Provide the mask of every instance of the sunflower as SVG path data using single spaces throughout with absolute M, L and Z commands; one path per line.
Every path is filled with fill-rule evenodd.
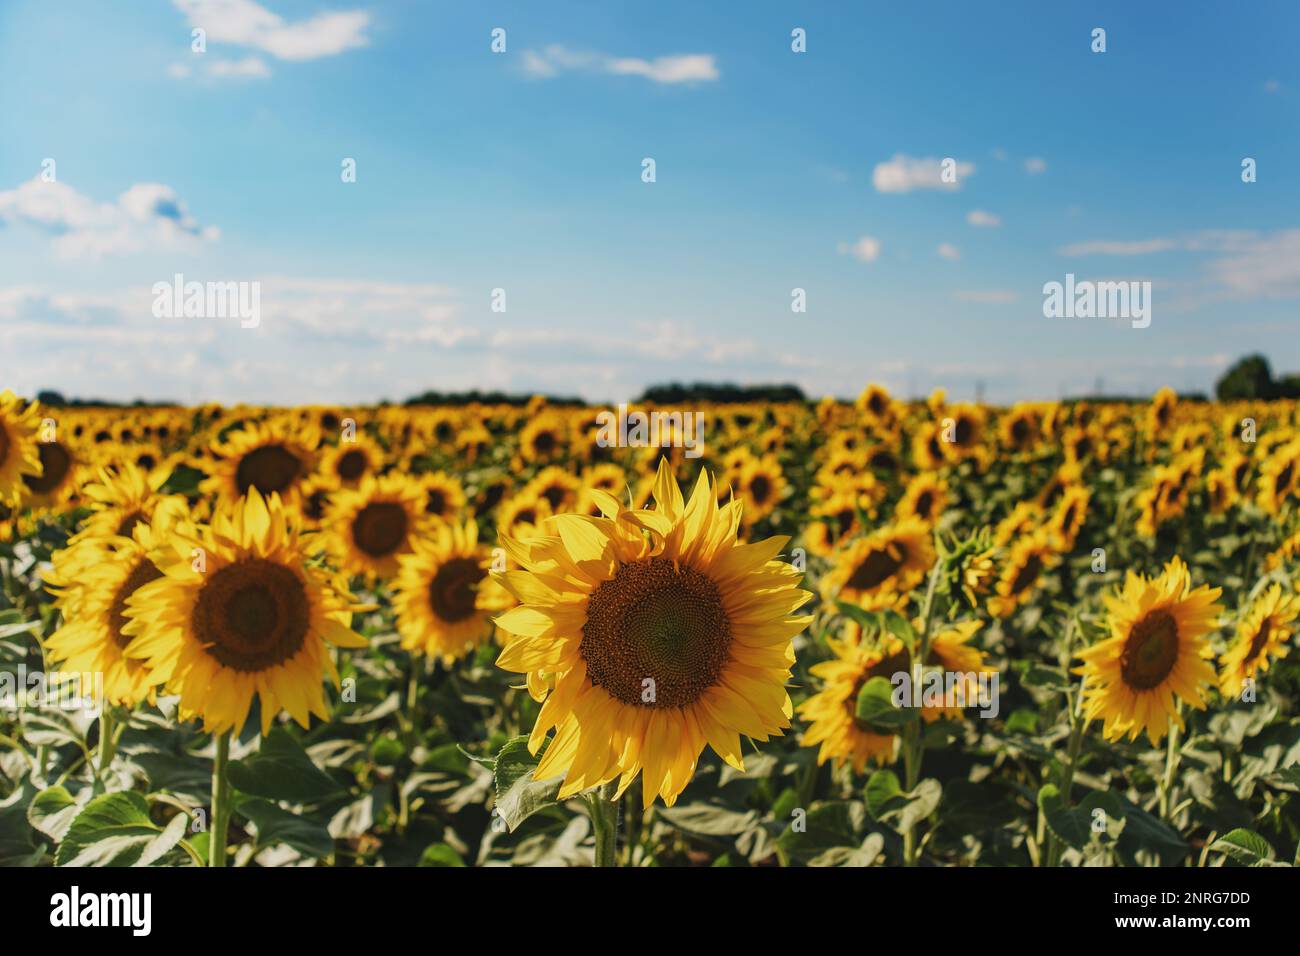
M 895 404 L 888 391 L 884 387 L 871 382 L 856 399 L 856 406 L 871 423 L 888 424 L 893 420 Z
M 939 425 L 935 423 L 924 423 L 917 428 L 912 439 L 912 456 L 914 464 L 922 471 L 932 471 L 937 470 L 947 464 L 947 456 Z
M 1019 501 L 1011 512 L 995 526 L 993 541 L 996 546 L 1003 547 L 1034 529 L 1043 518 L 1043 508 L 1035 501 Z
M 423 490 L 416 480 L 397 474 L 377 479 L 366 477 L 357 489 L 343 489 L 333 496 L 326 512 L 326 541 L 339 569 L 349 575 L 362 575 L 369 579 L 390 577 L 397 573 L 399 559 L 412 551 L 414 541 L 430 521 L 426 516 Z
M 841 546 L 862 530 L 859 514 L 860 509 L 870 514 L 869 508 L 854 493 L 842 491 L 810 507 L 809 516 L 813 519 L 804 532 L 804 542 L 812 553 L 826 557 L 831 556 Z
M 573 510 L 578 500 L 582 485 L 581 479 L 558 465 L 545 468 L 526 484 L 521 493 L 545 499 L 553 513 L 560 513 Z
M 37 434 L 39 426 L 39 413 L 34 403 L 23 408 L 23 402 L 8 389 L 0 393 L 0 505 L 6 504 L 15 505 L 26 495 L 28 479 L 40 480 L 42 467 L 37 445 Z
M 519 539 L 529 539 L 538 533 L 537 529 L 541 522 L 552 514 L 549 502 L 543 498 L 521 492 L 502 504 L 497 515 L 496 524 L 498 532 Z
M 922 581 L 934 562 L 935 554 L 930 530 L 919 520 L 911 518 L 880 529 L 868 537 L 853 541 L 839 556 L 834 567 L 822 580 L 822 595 L 825 600 L 844 600 L 859 604 L 868 609 L 896 607 L 905 601 L 908 593 Z
M 490 614 L 510 606 L 509 596 L 487 575 L 491 552 L 478 543 L 478 527 L 471 521 L 464 525 L 450 523 L 438 525 L 434 533 L 418 540 L 413 552 L 402 557 L 394 587 L 394 607 L 403 649 L 437 657 L 448 665 L 485 641 L 492 629 Z
M 159 544 L 180 515 L 173 510 L 161 508 L 152 523 L 144 519 L 133 524 L 129 535 L 110 535 L 111 550 L 72 545 L 54 565 L 58 572 L 47 573 L 45 579 L 62 613 L 62 626 L 43 644 L 51 662 L 62 669 L 84 674 L 102 674 L 103 699 L 116 706 L 132 707 L 153 697 L 156 678 L 142 662 L 126 657 L 124 651 L 133 638 L 127 632 L 126 603 L 139 589 L 163 576 L 150 557 L 150 551 Z
M 73 501 L 78 494 L 88 462 L 85 454 L 52 433 L 38 442 L 36 448 L 40 463 L 39 477 L 24 473 L 22 480 L 27 489 L 26 504 L 37 512 L 56 511 Z
M 420 476 L 420 482 L 424 496 L 424 509 L 425 513 L 443 521 L 453 521 L 466 504 L 467 498 L 460 481 L 452 475 L 442 471 L 436 471 Z
M 823 681 L 823 689 L 802 702 L 797 713 L 811 724 L 801 738 L 801 746 L 819 746 L 818 766 L 832 759 L 837 767 L 848 761 L 856 773 L 862 773 L 870 760 L 881 766 L 895 760 L 897 735 L 857 720 L 857 698 L 864 685 L 874 677 L 893 678 L 895 674 L 911 672 L 911 659 L 902 642 L 892 635 L 878 642 L 862 642 L 857 624 L 848 623 L 842 640 L 827 640 L 835 659 L 812 666 L 809 673 Z M 964 707 L 976 700 L 978 674 L 996 670 L 986 663 L 983 652 L 969 642 L 982 625 L 979 621 L 965 621 L 935 634 L 924 666 L 945 671 L 943 705 L 922 707 L 921 716 L 929 723 L 944 717 L 961 719 Z M 958 678 L 949 685 L 948 674 Z
M 1073 550 L 1078 535 L 1086 519 L 1091 495 L 1090 489 L 1082 485 L 1071 485 L 1064 492 L 1058 501 L 1054 512 L 1046 524 L 1046 529 L 1054 547 L 1061 553 L 1067 553 Z
M 378 476 L 383 466 L 384 458 L 382 449 L 370 439 L 359 435 L 350 440 L 346 440 L 325 451 L 321 465 L 321 472 L 335 479 L 340 487 L 349 488 L 356 488 L 365 476 Z
M 980 406 L 962 404 L 949 407 L 944 410 L 945 417 L 940 433 L 942 449 L 946 456 L 955 461 L 973 458 L 982 460 L 984 453 L 982 445 L 986 424 L 986 414 Z
M 912 478 L 895 510 L 896 518 L 900 520 L 915 518 L 929 526 L 934 526 L 946 506 L 948 486 L 938 475 L 931 473 L 924 473 Z
M 554 412 L 538 415 L 520 432 L 519 449 L 525 461 L 536 463 L 547 463 L 562 457 L 568 445 L 568 431 L 564 419 Z
M 655 509 L 630 511 L 613 496 L 603 495 L 604 518 L 560 514 L 544 523 L 542 536 L 525 543 L 503 536 L 502 543 L 525 570 L 501 573 L 497 579 L 523 603 L 496 620 L 508 640 L 497 664 L 528 676 L 529 692 L 543 704 L 528 745 L 536 754 L 552 728 L 557 729 L 535 773 L 536 780 L 564 775 L 560 799 L 618 778 L 619 794 L 641 773 L 645 807 L 659 797 L 671 806 L 690 780 L 705 742 L 732 767 L 744 771 L 740 734 L 763 742 L 788 727 L 793 708 L 785 688 L 794 659 L 793 639 L 812 619 L 794 614 L 812 595 L 798 587 L 800 573 L 775 558 L 789 539 L 780 536 L 745 545 L 738 540 L 742 503 L 718 505 L 707 474 L 702 472 L 688 503 L 664 460 L 654 482 Z
M 1031 406 L 1020 404 L 1014 407 L 1001 418 L 998 423 L 999 434 L 1002 445 L 1009 450 L 1021 452 L 1030 450 L 1038 443 L 1042 436 L 1042 426 L 1038 413 Z
M 1300 466 L 1300 442 L 1294 442 L 1277 451 L 1266 460 L 1261 469 L 1257 499 L 1260 508 L 1270 515 L 1277 514 L 1288 497 L 1292 495 L 1300 484 Z
M 152 476 L 134 465 L 124 465 L 115 474 L 104 468 L 100 469 L 96 481 L 84 485 L 83 493 L 92 512 L 73 541 L 83 538 L 98 538 L 114 536 L 130 538 L 136 525 L 151 522 L 160 505 L 166 502 L 169 507 L 184 509 L 184 500 L 178 496 L 165 496 L 158 493 L 157 473 Z
M 231 432 L 212 449 L 216 462 L 205 466 L 210 469 L 210 476 L 201 483 L 201 491 L 215 496 L 221 505 L 232 506 L 254 489 L 263 496 L 278 495 L 287 506 L 297 505 L 301 482 L 314 471 L 317 439 L 313 432 L 294 438 L 285 426 L 248 423 L 242 429 Z
M 310 562 L 288 511 L 275 494 L 266 500 L 254 489 L 233 507 L 217 512 L 211 525 L 175 528 L 149 555 L 163 577 L 138 589 L 127 599 L 123 632 L 133 638 L 125 650 L 126 657 L 140 661 L 150 672 L 148 679 L 178 697 L 181 719 L 202 719 L 205 733 L 241 732 L 255 694 L 260 700 L 262 733 L 266 733 L 282 709 L 305 728 L 311 713 L 328 720 L 321 680 L 327 674 L 337 688 L 339 680 L 329 647 L 365 647 L 367 641 L 349 628 L 354 605 L 336 576 Z
M 1086 718 L 1103 720 L 1103 736 L 1112 741 L 1127 735 L 1132 741 L 1144 730 L 1152 744 L 1158 744 L 1168 731 L 1170 718 L 1182 728 L 1175 697 L 1201 710 L 1206 705 L 1202 686 L 1214 683 L 1215 672 L 1208 660 L 1213 653 L 1205 636 L 1216 627 L 1221 607 L 1216 601 L 1222 589 L 1202 586 L 1192 590 L 1187 566 L 1177 556 L 1167 563 L 1162 574 L 1154 579 L 1128 572 L 1122 591 L 1106 597 L 1110 637 L 1080 653 L 1084 664 L 1075 671 L 1083 675 Z
M 1300 613 L 1300 595 L 1284 594 L 1280 585 L 1275 583 L 1259 597 L 1238 625 L 1236 642 L 1220 659 L 1219 689 L 1223 695 L 1231 698 L 1241 696 L 1245 680 L 1270 669 L 1271 659 L 1285 657 L 1289 650 L 1288 643 L 1294 633 L 1294 624 Z
M 747 528 L 773 513 L 785 492 L 787 485 L 779 462 L 773 456 L 764 456 L 751 462 L 742 474 L 737 487 L 737 494 L 744 502 L 744 518 Z
M 1047 533 L 1040 530 L 1022 537 L 1011 546 L 1009 557 L 995 588 L 995 594 L 988 599 L 988 610 L 994 617 L 1005 618 L 1034 593 L 1040 581 L 1043 572 L 1059 563 L 1060 559 Z

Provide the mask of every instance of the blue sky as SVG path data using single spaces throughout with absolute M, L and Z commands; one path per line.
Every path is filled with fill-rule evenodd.
M 1300 78 L 1294 54 L 1300 10 L 1295 4 L 961 3 L 905 4 L 759 2 L 626 4 L 138 0 L 128 3 L 0 1 L 0 340 L 7 387 L 109 397 L 266 402 L 365 402 L 437 388 L 559 392 L 617 401 L 661 380 L 795 381 L 811 394 L 852 395 L 872 379 L 910 396 L 944 385 L 952 396 L 1005 402 L 1092 390 L 1208 389 L 1232 358 L 1263 350 L 1279 371 L 1300 370 Z M 1076 277 L 1152 281 L 1152 325 L 1043 317 L 1043 284 Z M 262 322 L 246 330 L 234 318 L 155 318 L 150 287 L 179 273 L 188 280 L 260 282 Z M 935 188 L 938 160 L 957 160 L 958 188 Z M 807 313 L 791 313 L 791 289 L 806 289 Z M 1241 182 L 1242 158 L 1257 160 L 1258 182 Z M 207 30 L 206 53 L 191 52 L 192 28 Z M 1106 29 L 1106 53 L 1090 51 L 1092 28 Z M 791 51 L 793 28 L 807 30 L 807 53 Z M 357 182 L 341 182 L 340 163 L 355 158 Z M 641 182 L 643 157 L 655 159 L 656 182 Z M 490 50 L 495 27 L 506 30 L 506 52 Z M 43 160 L 56 161 L 55 183 L 40 181 Z M 506 312 L 490 310 L 495 288 L 506 290 Z

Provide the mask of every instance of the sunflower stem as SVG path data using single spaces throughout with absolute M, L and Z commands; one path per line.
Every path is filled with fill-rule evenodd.
M 227 774 L 229 753 L 230 734 L 228 730 L 217 736 L 212 781 L 212 815 L 208 866 L 213 867 L 224 867 L 226 863 L 226 851 L 229 816 L 230 787 Z
M 931 569 L 921 617 L 922 627 L 911 653 L 912 687 L 919 688 L 922 682 L 924 664 L 929 652 L 930 636 L 937 588 L 946 560 L 940 555 Z M 924 749 L 924 732 L 918 719 L 907 724 L 904 729 L 903 751 L 905 770 L 905 788 L 910 793 L 917 786 Z M 915 821 L 904 831 L 904 866 L 916 866 L 917 855 L 917 825 L 920 821 Z
M 598 788 L 589 795 L 587 801 L 595 839 L 594 865 L 598 867 L 614 867 L 618 865 L 616 851 L 619 807 L 614 798 L 618 782 L 612 781 Z
M 1178 765 L 1181 749 L 1179 745 L 1180 741 L 1180 715 L 1181 705 L 1176 707 L 1175 717 L 1171 722 L 1170 732 L 1167 741 L 1166 764 L 1159 790 L 1159 810 L 1161 819 L 1172 824 L 1170 809 L 1172 802 L 1174 776 Z
M 112 708 L 105 702 L 101 702 L 101 709 L 99 717 L 99 727 L 98 756 L 95 774 L 97 788 L 105 786 L 103 780 L 112 762 L 115 751 L 115 740 Z

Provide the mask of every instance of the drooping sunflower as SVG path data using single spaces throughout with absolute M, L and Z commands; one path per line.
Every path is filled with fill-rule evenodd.
M 1254 603 L 1239 623 L 1235 642 L 1220 658 L 1219 688 L 1224 697 L 1237 697 L 1241 695 L 1245 681 L 1270 669 L 1272 659 L 1285 657 L 1289 650 L 1289 642 L 1295 631 L 1295 622 L 1300 613 L 1300 596 L 1283 592 L 1279 584 L 1274 583 Z
M 1214 655 L 1205 636 L 1215 628 L 1222 608 L 1217 602 L 1222 590 L 1203 585 L 1192 590 L 1188 568 L 1175 556 L 1156 579 L 1128 572 L 1122 591 L 1104 598 L 1109 612 L 1109 637 L 1078 654 L 1085 664 L 1075 670 L 1084 676 L 1084 712 L 1089 719 L 1103 719 L 1103 736 L 1114 741 L 1126 735 L 1132 740 L 1145 730 L 1152 744 L 1158 744 L 1168 731 L 1171 720 L 1183 726 L 1175 704 L 1176 698 L 1200 710 L 1205 707 L 1204 687 L 1215 682 L 1215 672 L 1208 659 Z
M 802 746 L 819 746 L 818 765 L 832 759 L 837 766 L 849 761 L 856 773 L 862 773 L 870 760 L 881 766 L 896 760 L 898 735 L 857 720 L 857 698 L 865 683 L 874 677 L 889 679 L 911 670 L 911 659 L 900 639 L 890 636 L 878 641 L 862 642 L 857 626 L 850 622 L 841 640 L 828 640 L 835 659 L 814 665 L 809 672 L 823 681 L 823 689 L 800 704 L 798 714 L 811 723 L 800 740 Z M 961 719 L 964 707 L 972 706 L 977 698 L 978 674 L 994 672 L 981 650 L 969 642 L 982 625 L 979 621 L 964 621 L 934 634 L 925 666 L 943 671 L 942 704 L 922 706 L 921 715 L 928 723 L 942 718 Z
M 314 470 L 318 437 L 309 431 L 298 434 L 291 433 L 285 425 L 249 422 L 241 429 L 229 433 L 222 442 L 213 448 L 214 462 L 203 467 L 209 468 L 209 476 L 201 485 L 202 492 L 216 496 L 220 506 L 232 506 L 254 489 L 265 497 L 276 493 L 286 505 L 293 506 L 297 504 L 301 484 Z
M 38 453 L 37 436 L 39 425 L 39 413 L 34 403 L 23 408 L 23 402 L 8 389 L 0 393 L 0 504 L 15 505 L 27 492 L 26 479 L 39 479 L 42 473 L 41 459 Z
M 738 540 L 742 504 L 737 500 L 720 507 L 704 472 L 687 503 L 665 461 L 655 477 L 653 510 L 629 510 L 614 496 L 603 495 L 604 518 L 562 514 L 545 522 L 542 536 L 525 543 L 503 536 L 502 543 L 524 570 L 500 573 L 497 579 L 523 603 L 496 620 L 508 640 L 497 664 L 528 676 L 529 693 L 543 704 L 528 745 L 535 754 L 553 727 L 556 731 L 534 775 L 538 780 L 564 775 L 561 799 L 617 778 L 620 794 L 642 773 L 644 806 L 659 798 L 672 805 L 691 778 L 706 742 L 731 766 L 744 770 L 740 733 L 760 741 L 783 732 L 793 712 L 785 686 L 794 658 L 792 640 L 812 619 L 794 614 L 812 595 L 798 587 L 800 573 L 775 558 L 788 539 L 780 536 L 745 545 Z
M 332 496 L 325 518 L 325 539 L 339 569 L 349 575 L 361 575 L 368 579 L 389 578 L 397 573 L 399 559 L 413 550 L 415 538 L 430 524 L 425 512 L 424 492 L 419 482 L 398 473 L 377 479 L 366 477 L 356 489 L 342 489 Z
M 1008 617 L 1035 592 L 1041 580 L 1043 572 L 1058 564 L 1060 559 L 1046 531 L 1040 530 L 1022 537 L 1011 546 L 1009 555 L 1000 577 L 995 586 L 995 593 L 988 598 L 987 606 L 990 614 L 998 618 Z
M 934 562 L 935 553 L 930 529 L 918 519 L 912 518 L 877 530 L 870 536 L 852 541 L 836 560 L 835 567 L 821 579 L 823 599 L 850 601 L 868 609 L 896 607 L 905 601 L 909 592 L 922 581 Z
M 1295 491 L 1300 484 L 1300 442 L 1295 442 L 1278 450 L 1265 461 L 1261 469 L 1257 499 L 1260 508 L 1272 516 L 1281 510 L 1282 505 Z
M 305 728 L 311 714 L 328 720 L 322 685 L 324 675 L 340 685 L 329 647 L 366 647 L 366 640 L 349 628 L 354 605 L 338 577 L 310 562 L 291 516 L 276 494 L 266 500 L 254 489 L 232 508 L 218 510 L 211 525 L 174 528 L 149 555 L 162 577 L 141 587 L 126 600 L 124 633 L 133 637 L 124 654 L 148 668 L 150 682 L 162 684 L 168 694 L 178 694 L 181 719 L 202 719 L 205 732 L 241 731 L 255 695 L 259 698 L 263 734 L 282 709 Z
M 49 660 L 61 669 L 82 674 L 102 674 L 102 698 L 113 705 L 131 707 L 152 698 L 157 677 L 141 662 L 123 654 L 132 639 L 127 630 L 126 603 L 139 589 L 163 576 L 149 555 L 180 517 L 178 512 L 163 507 L 152 521 L 134 522 L 129 536 L 110 534 L 107 548 L 71 545 L 64 560 L 54 562 L 58 572 L 45 575 L 62 613 L 62 625 L 44 644 Z
M 491 557 L 489 549 L 478 543 L 478 525 L 472 521 L 464 525 L 449 523 L 439 525 L 433 533 L 417 540 L 414 551 L 402 557 L 394 588 L 394 606 L 402 648 L 436 657 L 449 664 L 485 641 L 492 631 L 491 613 L 505 609 L 511 602 L 509 596 L 488 574 Z

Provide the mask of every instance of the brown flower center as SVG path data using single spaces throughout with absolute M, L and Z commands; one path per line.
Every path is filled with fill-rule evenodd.
M 1272 618 L 1264 618 L 1253 637 L 1248 651 L 1242 663 L 1250 663 L 1256 660 L 1261 654 L 1268 642 L 1272 627 Z
M 164 576 L 148 558 L 140 558 L 116 593 L 109 614 L 111 636 L 119 649 L 124 649 L 132 640 L 131 636 L 123 635 L 123 628 L 127 621 L 125 614 L 128 599 L 141 587 Z
M 43 494 L 51 492 L 59 488 L 70 473 L 72 462 L 71 454 L 58 442 L 41 442 L 37 445 L 42 471 L 40 477 L 23 476 L 24 483 L 36 494 Z
M 303 582 L 291 569 L 266 559 L 252 557 L 214 571 L 201 588 L 192 613 L 193 631 L 208 653 L 224 666 L 243 672 L 266 671 L 294 657 L 304 645 L 310 622 L 310 605 Z
M 705 574 L 663 558 L 652 558 L 620 566 L 613 578 L 601 583 L 590 597 L 579 650 L 587 666 L 588 678 L 620 701 L 633 706 L 680 708 L 693 702 L 717 682 L 729 658 L 730 626 L 717 586 Z
M 1168 676 L 1176 664 L 1179 648 L 1177 624 L 1172 614 L 1166 610 L 1157 610 L 1149 613 L 1132 627 L 1123 649 L 1120 660 L 1123 680 L 1129 687 L 1139 690 L 1148 690 L 1161 684 Z
M 337 475 L 343 480 L 350 482 L 358 479 L 366 472 L 368 461 L 364 453 L 355 448 L 344 453 L 338 460 L 336 466 Z
M 258 447 L 242 457 L 237 467 L 235 479 L 237 488 L 241 495 L 246 495 L 250 489 L 255 489 L 263 495 L 268 495 L 274 492 L 283 493 L 291 487 L 300 475 L 302 463 L 298 457 L 282 445 L 274 444 Z
M 1010 593 L 1014 595 L 1019 594 L 1034 584 L 1043 570 L 1043 561 L 1039 555 L 1034 554 L 1029 556 L 1017 573 L 1010 586 Z
M 854 590 L 869 591 L 879 586 L 898 572 L 907 560 L 908 553 L 906 547 L 900 542 L 896 541 L 887 546 L 870 551 L 865 558 L 854 570 L 846 582 L 846 587 Z
M 407 511 L 397 502 L 380 501 L 367 504 L 357 514 L 352 523 L 352 534 L 356 546 L 367 555 L 377 558 L 387 557 L 400 549 L 406 542 L 408 527 Z
M 486 572 L 473 557 L 459 557 L 448 560 L 438 569 L 429 585 L 430 606 L 437 617 L 448 623 L 455 623 L 472 617 L 476 611 L 477 586 L 486 576 Z

